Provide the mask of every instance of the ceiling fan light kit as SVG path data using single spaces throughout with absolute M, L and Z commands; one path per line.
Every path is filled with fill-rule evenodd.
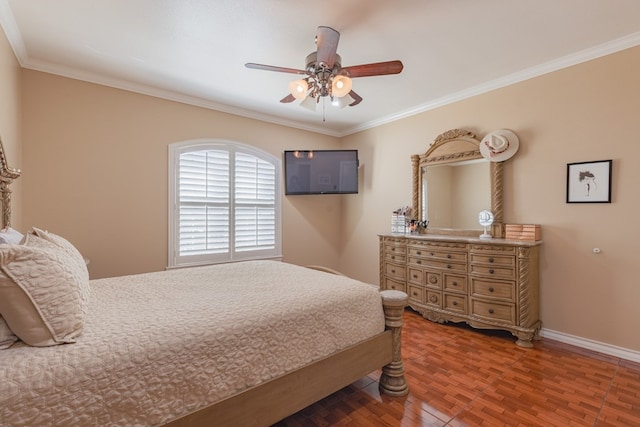
M 302 101 L 300 105 L 315 112 L 315 104 L 319 102 L 320 98 L 329 97 L 333 105 L 342 108 L 346 106 L 355 106 L 361 102 L 362 98 L 352 90 L 352 78 L 394 74 L 400 73 L 404 67 L 400 60 L 343 67 L 341 57 L 336 53 L 340 34 L 332 28 L 324 26 L 319 26 L 317 32 L 316 39 L 317 51 L 308 55 L 306 59 L 306 68 L 303 70 L 252 63 L 244 64 L 248 68 L 289 73 L 303 75 L 307 77 L 290 82 L 288 86 L 290 94 L 281 99 L 281 103 L 289 103 L 298 100 Z
M 303 79 L 301 79 L 290 82 L 288 86 L 290 92 L 297 100 L 303 100 L 306 98 L 308 90 L 308 85 L 307 81 Z

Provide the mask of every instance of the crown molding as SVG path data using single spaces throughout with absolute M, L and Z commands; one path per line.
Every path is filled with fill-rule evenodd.
M 21 67 L 27 62 L 28 55 L 24 41 L 19 30 L 13 14 L 7 0 L 0 0 L 0 24 Z
M 627 36 L 617 39 L 532 67 L 455 93 L 436 99 L 407 110 L 359 125 L 348 130 L 343 136 L 369 129 L 428 111 L 495 90 L 566 68 L 640 45 L 640 31 Z
M 24 42 L 7 0 L 0 0 L 0 23 L 21 67 L 129 91 L 168 100 L 240 116 L 252 119 L 340 138 L 422 113 L 466 99 L 591 60 L 640 45 L 640 32 L 634 33 L 527 69 L 429 101 L 406 110 L 339 131 L 291 120 L 211 101 L 205 99 L 119 79 L 110 78 L 94 73 L 81 72 L 54 64 L 35 60 L 29 58 Z

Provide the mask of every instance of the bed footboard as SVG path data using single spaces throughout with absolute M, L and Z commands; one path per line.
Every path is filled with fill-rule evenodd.
M 394 290 L 383 290 L 381 294 L 383 302 L 386 329 L 392 331 L 393 341 L 393 360 L 382 368 L 382 374 L 379 381 L 379 388 L 382 393 L 393 396 L 402 396 L 407 395 L 409 391 L 405 376 L 404 365 L 401 354 L 401 332 L 403 320 L 403 313 L 408 301 L 408 297 L 406 293 Z

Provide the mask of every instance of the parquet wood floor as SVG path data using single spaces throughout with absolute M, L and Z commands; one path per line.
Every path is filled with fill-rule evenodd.
M 430 322 L 408 310 L 404 315 L 403 342 L 402 350 L 410 392 L 408 396 L 400 398 L 381 396 L 377 387 L 377 371 L 278 423 L 274 427 L 362 426 L 545 426 L 594 426 L 598 427 L 640 426 L 640 364 L 589 351 L 547 339 L 536 342 L 533 349 L 519 348 L 509 333 L 476 330 L 453 324 L 442 325 Z

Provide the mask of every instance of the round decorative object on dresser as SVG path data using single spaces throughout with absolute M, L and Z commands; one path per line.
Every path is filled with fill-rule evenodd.
M 487 228 L 493 224 L 494 220 L 494 216 L 492 212 L 488 210 L 484 210 L 479 213 L 478 218 L 479 223 L 483 228 L 483 233 L 478 237 L 485 239 L 489 239 L 493 237 L 488 233 Z

